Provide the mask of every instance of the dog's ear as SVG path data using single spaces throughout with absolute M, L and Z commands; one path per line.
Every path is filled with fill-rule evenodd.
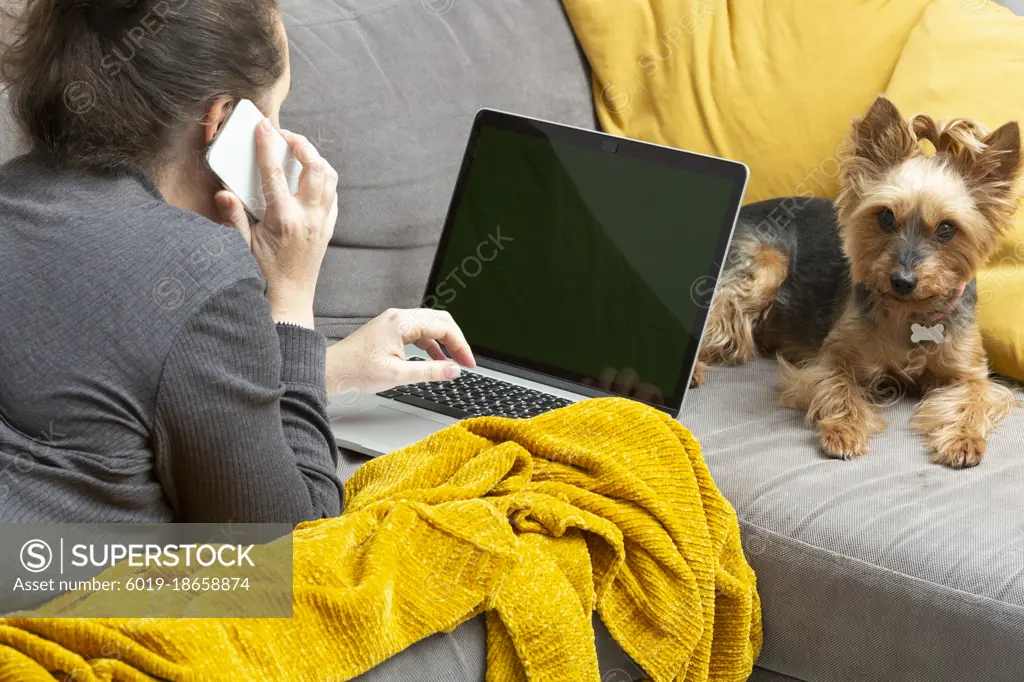
M 978 207 L 989 219 L 998 231 L 1003 231 L 1008 227 L 1018 204 L 1017 179 L 1022 169 L 1021 133 L 1017 122 L 1010 122 L 1001 126 L 983 139 L 984 148 L 975 158 L 968 171 L 967 178 Z
M 917 145 L 909 124 L 903 117 L 893 102 L 881 94 L 874 102 L 865 116 L 854 122 L 853 138 L 855 155 L 870 161 L 880 172 L 900 163 L 917 151 Z
M 985 148 L 978 157 L 974 170 L 975 178 L 982 183 L 1013 184 L 1020 172 L 1022 161 L 1020 128 L 1017 122 L 1012 121 L 1003 125 L 983 139 Z

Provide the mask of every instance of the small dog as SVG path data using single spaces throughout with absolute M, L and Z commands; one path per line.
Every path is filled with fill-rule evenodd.
M 934 453 L 934 461 L 954 467 L 976 466 L 985 454 L 987 436 L 1017 403 L 1011 390 L 990 380 L 987 359 L 974 313 L 977 296 L 974 278 L 1011 222 L 1019 200 L 1014 186 L 1022 164 L 1019 124 L 1012 121 L 989 133 L 982 124 L 962 118 L 943 123 L 921 113 L 906 121 L 891 101 L 880 96 L 863 118 L 855 121 L 840 164 L 840 193 L 836 202 L 803 198 L 776 199 L 751 205 L 743 209 L 709 316 L 700 358 L 703 363 L 743 363 L 759 350 L 778 354 L 781 362 L 781 403 L 805 412 L 808 425 L 817 426 L 825 454 L 846 460 L 868 453 L 868 437 L 885 429 L 876 394 L 880 387 L 923 394 L 911 423 Z

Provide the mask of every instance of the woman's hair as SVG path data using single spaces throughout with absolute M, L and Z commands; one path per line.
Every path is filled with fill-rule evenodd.
M 284 73 L 286 44 L 279 27 L 277 0 L 18 0 L 19 7 L 0 11 L 11 24 L 0 47 L 0 79 L 6 84 L 14 117 L 34 145 L 46 148 L 60 166 L 96 169 L 110 169 L 160 163 L 176 129 L 186 122 L 199 121 L 217 97 L 246 98 L 259 102 Z

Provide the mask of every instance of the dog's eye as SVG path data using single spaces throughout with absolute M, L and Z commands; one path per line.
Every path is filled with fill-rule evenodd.
M 896 219 L 894 214 L 891 209 L 885 208 L 877 214 L 877 219 L 880 226 L 885 232 L 893 232 L 896 226 Z
M 957 229 L 953 223 L 946 221 L 944 221 L 938 225 L 935 232 L 937 240 L 942 243 L 947 243 L 955 236 Z

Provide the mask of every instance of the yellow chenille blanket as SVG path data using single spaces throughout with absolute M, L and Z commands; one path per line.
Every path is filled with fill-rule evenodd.
M 348 680 L 430 634 L 449 630 L 484 610 L 488 616 L 488 681 L 600 682 L 590 615 L 596 607 L 612 635 L 655 681 L 747 680 L 761 645 L 760 612 L 754 574 L 743 557 L 735 512 L 715 487 L 693 436 L 670 417 L 626 399 L 592 400 L 525 421 L 483 417 L 457 424 L 415 445 L 365 464 L 346 485 L 346 509 L 342 517 L 303 525 L 294 534 L 294 618 L 216 620 L 0 619 L 0 681 L 115 680 Z

